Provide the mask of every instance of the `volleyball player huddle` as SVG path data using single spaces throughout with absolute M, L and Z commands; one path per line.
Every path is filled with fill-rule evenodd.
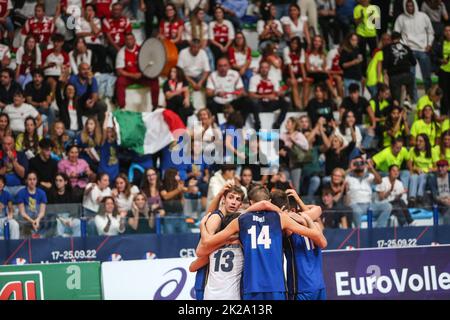
M 264 187 L 256 186 L 249 191 L 250 207 L 243 213 L 238 213 L 245 195 L 239 187 L 226 185 L 210 204 L 207 215 L 203 218 L 200 224 L 201 237 L 197 249 L 197 259 L 190 265 L 190 272 L 197 272 L 195 286 L 196 300 L 322 300 L 326 298 L 322 267 L 322 250 L 327 244 L 320 219 L 321 208 L 314 205 L 305 205 L 295 191 L 291 189 L 286 191 L 276 190 L 271 193 Z M 283 266 L 286 257 L 286 278 Z

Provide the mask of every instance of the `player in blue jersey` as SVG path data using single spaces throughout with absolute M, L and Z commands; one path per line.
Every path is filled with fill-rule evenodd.
M 209 214 L 207 215 L 206 226 L 207 230 L 213 234 L 220 230 L 224 217 L 228 215 L 237 213 L 242 205 L 244 194 L 241 188 L 230 184 L 226 184 L 210 203 L 208 210 Z M 192 263 L 190 267 L 190 271 L 193 272 L 197 271 L 196 275 L 195 284 L 196 300 L 203 300 L 204 296 L 204 290 L 206 285 L 209 272 L 209 259 L 208 255 L 199 256 L 199 258 Z
M 292 300 L 325 300 L 326 296 L 325 285 L 322 268 L 322 253 L 320 247 L 307 237 L 294 234 L 286 234 L 284 241 L 284 249 L 287 262 L 287 282 L 289 297 Z M 303 225 L 315 228 L 321 232 L 323 229 L 320 219 L 316 218 L 317 222 L 307 215 L 301 217 L 297 212 L 297 205 L 301 211 L 306 211 L 310 208 L 305 205 L 294 189 L 289 189 L 285 192 L 280 190 L 271 193 L 272 202 L 279 207 L 283 207 L 288 210 L 291 218 Z M 292 206 L 289 204 L 288 196 L 295 200 Z
M 250 191 L 248 196 L 251 204 L 246 213 L 241 214 L 238 219 L 233 220 L 224 230 L 214 235 L 207 232 L 204 223 L 208 217 L 203 218 L 200 226 L 201 238 L 199 249 L 211 253 L 216 247 L 224 244 L 238 234 L 243 248 L 244 260 L 242 289 L 244 300 L 286 300 L 286 292 L 283 267 L 283 232 L 290 232 L 306 236 L 314 240 L 322 247 L 326 247 L 326 240 L 321 232 L 301 225 L 296 222 L 278 208 L 269 202 L 270 194 L 265 187 L 255 187 Z M 314 215 L 320 216 L 322 210 L 317 206 L 313 206 L 308 210 Z M 301 216 L 308 213 L 300 213 Z

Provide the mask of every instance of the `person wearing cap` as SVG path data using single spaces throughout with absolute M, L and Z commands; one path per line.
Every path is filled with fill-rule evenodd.
M 433 198 L 433 202 L 439 206 L 439 210 L 440 214 L 439 224 L 450 224 L 450 175 L 448 171 L 449 169 L 449 162 L 443 158 L 436 163 L 437 167 L 437 172 L 435 172 L 428 177 L 428 185 L 430 189 Z

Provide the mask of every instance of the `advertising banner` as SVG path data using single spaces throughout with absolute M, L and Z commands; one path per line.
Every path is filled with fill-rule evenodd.
M 369 249 L 342 251 L 329 251 L 323 252 L 323 268 L 328 300 L 394 299 L 450 299 L 450 246 L 428 246 L 426 247 L 391 249 Z M 102 264 L 102 279 L 104 299 L 134 299 L 153 300 L 194 299 L 195 295 L 194 290 L 195 274 L 188 271 L 192 258 L 179 258 L 148 261 L 137 261 L 107 262 Z
M 0 300 L 100 300 L 102 297 L 101 293 L 100 274 L 100 262 L 92 262 L 90 263 L 69 263 L 47 264 L 39 264 L 8 266 L 0 266 Z
M 105 300 L 193 300 L 195 296 L 194 286 L 195 282 L 195 273 L 189 272 L 189 265 L 195 258 L 175 258 L 170 259 L 112 262 L 106 262 L 102 264 L 102 273 L 103 295 Z
M 323 269 L 327 290 L 327 299 L 344 299 L 348 300 L 371 299 L 450 299 L 450 245 L 395 249 L 370 249 L 347 251 L 329 251 L 324 253 L 323 264 Z
M 161 235 L 151 234 L 143 234 L 141 235 L 126 235 L 105 237 L 69 238 L 33 239 L 20 240 L 0 241 L 0 264 L 6 265 L 13 264 L 94 261 L 109 261 L 132 260 L 163 258 L 176 258 L 195 257 L 195 251 L 199 238 L 198 234 Z M 443 244 L 450 244 L 450 226 L 433 227 L 427 226 L 424 227 L 382 228 L 369 230 L 365 229 L 326 229 L 325 233 L 328 243 L 327 249 L 351 249 L 377 247 L 381 248 L 398 247 L 412 247 L 420 245 Z

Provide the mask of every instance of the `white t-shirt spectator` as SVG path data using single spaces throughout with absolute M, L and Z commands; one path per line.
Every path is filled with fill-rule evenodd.
M 187 76 L 195 78 L 201 76 L 203 72 L 210 72 L 211 70 L 209 63 L 208 57 L 206 53 L 202 48 L 199 52 L 196 57 L 192 55 L 189 48 L 184 48 L 180 53 L 178 60 L 177 66 L 181 68 Z
M 12 104 L 6 106 L 3 112 L 9 115 L 10 121 L 10 127 L 13 132 L 25 132 L 24 122 L 27 117 L 30 116 L 36 119 L 39 115 L 39 113 L 34 107 L 27 103 L 23 103 L 20 107 L 16 107 Z
M 112 214 L 108 214 L 109 218 L 110 218 L 111 222 L 109 230 L 105 234 L 104 229 L 108 222 L 108 220 L 106 216 L 98 215 L 98 213 L 95 217 L 95 223 L 99 237 L 104 235 L 109 236 L 119 235 L 118 234 L 123 232 L 124 230 L 120 231 L 120 216 L 118 215 L 114 218 Z
M 96 200 L 100 200 L 100 198 L 105 198 L 103 197 L 111 196 L 111 189 L 108 187 L 103 190 L 99 190 L 101 189 L 96 185 L 95 185 L 91 192 L 83 197 L 83 207 L 94 212 L 98 212 L 100 205 L 100 203 Z M 86 187 L 86 189 L 89 189 L 92 185 L 92 183 L 89 183 Z
M 79 26 L 79 29 L 77 30 L 77 34 L 86 33 L 92 33 L 93 31 L 91 24 L 85 19 L 81 18 Z M 102 32 L 101 32 L 96 36 L 85 36 L 84 38 L 87 44 L 96 44 L 103 45 L 104 41 Z M 96 27 L 100 30 L 102 29 L 101 26 L 101 20 L 95 17 L 93 21 Z
M 74 56 L 74 52 L 73 50 L 69 53 L 70 65 L 72 73 L 76 75 L 78 74 L 78 66 L 82 63 L 86 63 L 90 66 L 91 66 L 92 58 L 92 51 L 89 49 L 87 49 L 86 53 L 82 54 L 78 54 L 76 58 Z
M 64 52 L 57 54 L 54 53 L 53 49 L 52 49 L 43 53 L 43 57 L 42 57 L 44 66 L 45 65 L 47 65 L 51 63 L 55 63 L 56 65 L 52 67 L 46 68 L 44 70 L 44 75 L 47 76 L 60 76 L 61 74 L 61 69 L 63 65 L 67 65 L 68 66 L 70 65 L 69 56 Z
M 290 30 L 291 34 L 291 38 L 296 36 L 300 37 L 300 39 L 304 40 L 305 36 L 304 23 L 309 19 L 305 16 L 302 16 L 298 18 L 297 22 L 294 22 L 289 16 L 285 16 L 280 19 L 282 26 L 287 26 Z
M 280 89 L 279 82 L 273 79 L 269 76 L 267 79 L 263 79 L 259 74 L 255 74 L 250 80 L 249 88 L 249 92 L 254 93 L 261 94 L 265 94 L 278 93 Z
M 346 128 L 345 130 L 345 134 L 341 133 L 339 127 L 335 129 L 334 134 L 342 138 L 344 142 L 344 146 L 347 146 L 352 140 L 351 132 L 350 128 Z M 361 145 L 362 139 L 362 136 L 359 127 L 355 126 L 356 143 L 355 145 L 358 149 Z
M 361 178 L 355 176 L 352 174 L 347 175 L 346 179 L 345 179 L 348 185 L 348 193 L 350 204 L 365 203 L 372 203 L 372 185 L 374 181 L 375 177 L 372 173 L 367 173 Z
M 216 92 L 224 92 L 229 94 L 224 98 L 217 96 L 214 97 L 215 102 L 222 104 L 226 104 L 236 99 L 236 94 L 230 94 L 236 91 L 243 89 L 243 83 L 239 73 L 234 70 L 228 70 L 226 77 L 221 77 L 217 71 L 213 72 L 208 78 L 206 88 L 213 90 Z
M 406 203 L 407 203 L 407 193 L 405 193 L 405 188 L 403 184 L 400 180 L 397 179 L 394 184 L 394 186 L 393 190 L 390 194 L 386 200 L 390 202 L 394 201 L 397 197 L 397 196 L 401 195 L 401 199 Z M 374 189 L 378 192 L 387 192 L 391 190 L 392 186 L 389 177 L 383 177 L 382 180 L 381 184 L 377 185 Z
M 124 211 L 128 212 L 128 211 L 132 209 L 132 205 L 134 196 L 138 193 L 139 193 L 139 188 L 133 185 L 131 188 L 130 192 L 130 196 L 128 198 L 123 194 L 119 194 L 115 199 L 119 212 Z

